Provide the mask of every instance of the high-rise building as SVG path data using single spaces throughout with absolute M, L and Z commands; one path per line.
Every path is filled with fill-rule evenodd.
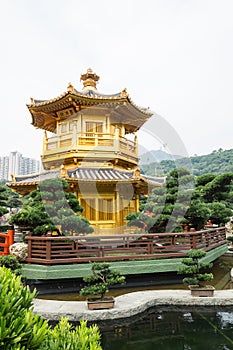
M 0 156 L 0 180 L 10 180 L 11 178 L 11 174 L 21 175 L 25 175 L 33 173 L 39 173 L 41 169 L 41 162 L 38 160 L 26 157 L 23 157 L 23 156 L 20 152 L 16 151 L 9 153 L 9 156 Z
M 0 157 L 0 180 L 6 180 L 8 179 L 9 169 L 9 157 L 7 156 L 2 156 L 4 157 Z

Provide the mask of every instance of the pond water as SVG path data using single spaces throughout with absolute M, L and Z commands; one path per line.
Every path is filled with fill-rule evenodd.
M 149 311 L 146 316 L 142 317 L 129 325 L 118 326 L 101 329 L 102 346 L 104 350 L 153 350 L 157 349 L 166 350 L 233 350 L 233 312 L 225 311 L 200 311 L 196 310 L 182 310 L 178 311 L 160 310 Z
M 214 279 L 211 284 L 217 289 L 215 290 L 231 289 L 233 288 L 233 284 L 230 280 L 230 271 L 233 266 L 233 256 L 228 257 L 224 256 L 216 260 L 213 266 L 212 271 L 214 275 Z M 124 294 L 137 291 L 147 290 L 180 289 L 187 289 L 187 286 L 181 283 L 175 284 L 174 283 L 170 284 L 166 283 L 160 284 L 147 283 L 146 279 L 144 277 L 144 285 L 142 285 L 131 287 L 126 286 L 125 288 L 111 289 L 108 294 L 115 297 Z M 59 300 L 70 301 L 82 301 L 86 299 L 85 295 L 83 297 L 79 295 L 78 291 L 74 293 L 62 293 L 60 290 L 60 293 L 52 294 L 38 295 L 38 298 L 43 299 Z
M 98 325 L 100 329 L 102 346 L 103 350 L 198 350 L 233 350 L 233 307 L 222 308 L 214 306 L 212 307 L 178 307 L 178 308 L 171 306 L 166 308 L 158 307 L 148 310 L 142 314 L 128 319 L 120 320 L 115 323 L 101 321 Z M 233 266 L 233 257 L 222 257 L 216 260 L 212 269 L 215 277 L 213 283 L 216 289 L 233 289 L 233 285 L 230 279 L 230 271 Z M 149 286 L 111 290 L 109 294 L 115 296 L 140 290 L 159 289 L 188 289 L 182 284 L 163 285 Z M 39 298 L 63 300 L 83 300 L 78 293 L 42 295 Z

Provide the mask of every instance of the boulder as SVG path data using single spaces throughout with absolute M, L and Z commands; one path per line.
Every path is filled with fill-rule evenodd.
M 9 247 L 10 253 L 16 257 L 19 261 L 23 261 L 27 258 L 28 252 L 28 245 L 26 243 L 22 242 L 17 242 L 19 243 L 15 243 Z

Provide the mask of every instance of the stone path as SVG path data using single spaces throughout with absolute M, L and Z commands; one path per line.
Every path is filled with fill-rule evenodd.
M 38 299 L 34 299 L 34 313 L 39 314 L 43 317 L 52 321 L 58 321 L 61 316 L 66 317 L 71 321 L 79 321 L 83 319 L 90 321 L 101 321 L 122 319 L 135 316 L 143 312 L 152 307 L 160 306 L 189 307 L 202 306 L 206 307 L 227 306 L 233 306 L 233 289 L 227 290 L 216 290 L 213 297 L 192 297 L 189 290 L 166 290 L 144 291 L 135 292 L 122 295 L 115 298 L 115 306 L 113 309 L 103 310 L 88 310 L 86 302 L 80 301 L 62 301 Z

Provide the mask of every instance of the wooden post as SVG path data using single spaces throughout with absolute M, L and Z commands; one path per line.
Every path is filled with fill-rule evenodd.
M 32 240 L 30 238 L 32 237 L 28 237 L 27 243 L 28 245 L 28 255 L 27 259 L 31 259 L 32 257 Z
M 46 260 L 51 260 L 51 241 L 52 240 L 48 239 L 46 241 Z
M 191 249 L 196 249 L 196 235 L 194 235 L 190 234 L 190 241 Z

